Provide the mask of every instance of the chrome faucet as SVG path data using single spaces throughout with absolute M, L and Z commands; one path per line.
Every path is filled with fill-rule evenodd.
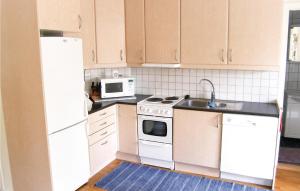
M 212 108 L 216 108 L 215 92 L 215 89 L 213 84 L 210 80 L 206 79 L 201 79 L 199 83 L 201 84 L 204 80 L 205 81 L 209 83 L 210 83 L 210 84 L 212 87 L 211 97 L 209 103 L 208 101 L 208 106 Z

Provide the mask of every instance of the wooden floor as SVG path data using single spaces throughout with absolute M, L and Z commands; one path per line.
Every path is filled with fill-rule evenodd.
M 276 185 L 275 190 L 278 191 L 300 191 L 300 166 L 281 164 L 280 163 L 277 172 L 276 181 Z M 91 178 L 89 182 L 78 190 L 79 191 L 104 191 L 104 190 L 94 187 L 95 183 L 100 179 L 108 174 L 120 164 L 121 162 L 120 160 L 116 160 L 107 166 L 92 178 Z

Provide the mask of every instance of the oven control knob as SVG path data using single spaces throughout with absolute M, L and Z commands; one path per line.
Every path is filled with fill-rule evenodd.
M 167 116 L 169 114 L 169 110 L 167 110 L 164 112 Z

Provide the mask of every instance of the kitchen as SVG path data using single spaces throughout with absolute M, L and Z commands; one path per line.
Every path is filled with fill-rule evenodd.
M 226 1 L 214 0 L 209 2 L 196 0 L 61 0 L 49 1 L 43 0 L 33 1 L 3 0 L 1 7 L 1 86 L 4 118 L 10 171 L 3 176 L 4 190 L 90 190 L 102 189 L 107 190 L 194 190 L 216 189 L 248 190 L 271 189 L 282 190 L 283 185 L 290 185 L 289 190 L 297 189 L 299 179 L 289 182 L 276 179 L 276 174 L 290 171 L 279 168 L 278 160 L 284 88 L 288 14 L 290 10 L 300 8 L 299 3 L 278 0 L 244 1 L 230 0 Z M 298 169 L 297 165 L 288 168 Z

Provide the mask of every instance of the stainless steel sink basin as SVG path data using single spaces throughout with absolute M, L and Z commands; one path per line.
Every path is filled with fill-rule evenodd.
M 183 106 L 194 107 L 208 107 L 208 102 L 203 100 L 187 100 L 183 103 L 182 104 Z
M 187 99 L 189 100 L 184 100 L 181 104 L 180 102 L 180 106 L 186 107 L 201 108 L 209 108 L 208 104 L 208 100 L 202 99 Z M 238 102 L 232 102 L 216 101 L 216 107 L 215 109 L 233 110 L 241 110 L 242 108 L 242 103 Z

